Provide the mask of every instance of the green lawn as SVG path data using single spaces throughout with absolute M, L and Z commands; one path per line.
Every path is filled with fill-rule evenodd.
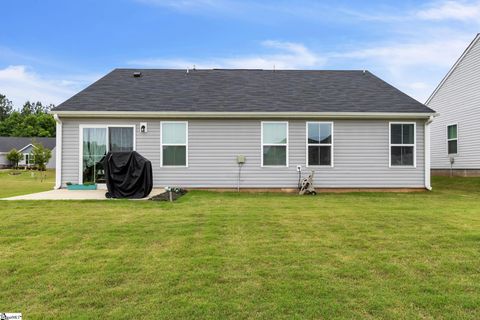
M 0 170 L 0 198 L 9 197 L 26 194 L 50 190 L 52 189 L 55 183 L 55 170 L 48 170 L 44 172 L 25 170 Z M 41 175 L 45 175 L 46 179 L 41 180 Z M 13 172 L 20 173 L 19 175 L 12 175 Z
M 22 312 L 25 319 L 88 319 L 174 319 L 222 318 L 395 319 L 480 319 L 480 178 L 435 178 L 433 192 L 417 193 L 382 193 L 320 194 L 315 197 L 280 194 L 249 194 L 192 192 L 174 204 L 145 201 L 31 202 L 0 202 L 0 312 Z

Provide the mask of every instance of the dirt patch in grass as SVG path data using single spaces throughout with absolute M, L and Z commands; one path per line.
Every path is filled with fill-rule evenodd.
M 170 192 L 168 191 L 165 192 L 161 194 L 152 197 L 148 200 L 157 201 L 175 201 L 186 194 L 187 192 L 187 190 L 179 188 L 173 191 L 171 191 L 171 198 L 170 197 Z

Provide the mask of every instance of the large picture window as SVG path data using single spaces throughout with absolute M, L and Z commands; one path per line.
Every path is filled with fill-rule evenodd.
M 333 123 L 329 122 L 307 122 L 307 166 L 332 166 L 333 164 L 332 158 L 333 152 L 332 153 L 333 143 Z
M 455 124 L 451 125 L 447 125 L 447 144 L 448 154 L 457 154 L 458 152 L 458 134 L 457 129 L 458 131 L 458 126 Z
M 288 122 L 262 122 L 262 166 L 288 166 Z
M 188 166 L 188 122 L 161 122 L 161 166 Z
M 416 139 L 415 134 L 416 128 L 415 123 L 390 123 L 390 166 L 405 166 L 414 167 L 416 164 Z
M 82 125 L 80 129 L 82 142 L 81 146 L 82 150 L 81 177 L 81 183 L 105 183 L 105 176 L 104 172 L 103 159 L 107 152 L 128 152 L 134 150 L 135 132 L 135 126 L 87 126 Z

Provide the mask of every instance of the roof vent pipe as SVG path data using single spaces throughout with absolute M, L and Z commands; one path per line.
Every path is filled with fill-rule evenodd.
M 142 76 L 142 73 L 140 72 L 134 72 L 133 75 L 133 77 L 137 78 Z

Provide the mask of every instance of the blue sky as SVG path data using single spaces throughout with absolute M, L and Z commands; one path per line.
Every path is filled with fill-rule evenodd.
M 199 68 L 237 68 L 292 69 L 367 69 L 419 100 L 423 102 L 480 29 L 480 1 L 326 1 L 176 0 L 142 0 L 24 1 L 19 0 L 2 2 L 2 26 L 0 30 L 0 93 L 6 94 L 18 107 L 26 100 L 39 100 L 45 103 L 58 104 L 114 68 L 118 67 L 185 68 L 195 66 Z

